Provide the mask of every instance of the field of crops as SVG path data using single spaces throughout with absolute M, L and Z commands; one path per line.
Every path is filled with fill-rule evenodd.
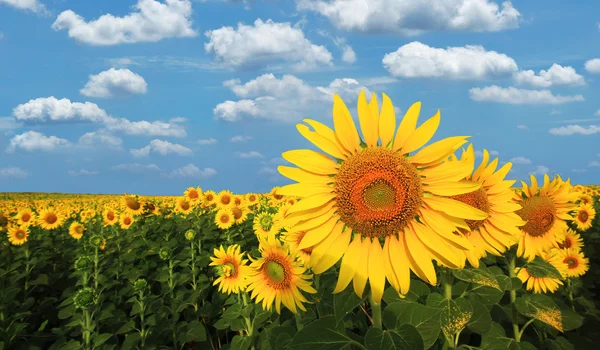
M 396 122 L 391 103 L 384 95 L 382 109 L 360 96 L 358 107 L 363 139 L 337 99 L 334 103 L 334 130 L 310 120 L 314 132 L 299 124 L 298 131 L 334 158 L 309 150 L 286 151 L 282 157 L 299 168 L 281 166 L 279 172 L 298 183 L 275 188 L 269 193 L 234 194 L 226 190 L 218 192 L 190 187 L 179 197 L 158 197 L 138 195 L 81 195 L 30 193 L 2 193 L 0 197 L 0 349 L 453 349 L 590 349 L 598 342 L 600 321 L 597 298 L 600 288 L 600 225 L 598 217 L 600 187 L 575 185 L 559 177 L 531 178 L 519 184 L 505 179 L 511 164 L 502 165 L 486 151 L 476 164 L 473 147 L 461 136 L 445 139 L 424 147 L 439 124 L 439 113 L 416 129 L 417 106 L 409 108 L 394 138 Z

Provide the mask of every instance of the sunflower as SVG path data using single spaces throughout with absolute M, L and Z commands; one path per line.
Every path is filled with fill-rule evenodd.
M 134 219 L 132 215 L 126 213 L 122 213 L 120 216 L 119 221 L 120 227 L 123 229 L 129 229 L 134 222 Z
M 105 226 L 109 226 L 113 225 L 118 221 L 118 217 L 117 214 L 114 209 L 106 209 L 103 213 L 102 215 L 103 219 L 103 225 Z
M 588 271 L 589 267 L 589 259 L 584 257 L 584 254 L 580 251 L 573 248 L 567 248 L 569 249 L 556 250 L 556 255 L 563 265 L 566 271 L 562 275 L 568 278 L 579 277 L 583 275 Z
M 9 221 L 9 217 L 0 209 L 0 230 L 2 230 L 8 226 Z
M 567 220 L 572 220 L 571 211 L 575 210 L 576 206 L 573 202 L 578 199 L 578 194 L 571 191 L 572 186 L 558 177 L 551 181 L 546 173 L 544 177 L 544 185 L 539 189 L 535 175 L 531 175 L 531 187 L 523 182 L 522 198 L 517 202 L 523 207 L 516 212 L 521 218 L 527 222 L 521 229 L 522 233 L 518 244 L 517 255 L 532 261 L 536 255 L 542 255 L 544 251 L 557 246 L 556 237 L 568 229 Z
M 257 194 L 253 193 L 249 193 L 244 196 L 246 201 L 247 201 L 249 206 L 256 204 L 258 202 L 258 198 Z
M 223 190 L 217 194 L 216 204 L 218 208 L 231 208 L 233 205 L 233 193 L 227 190 Z
M 300 168 L 279 166 L 278 170 L 283 175 L 300 183 L 284 186 L 277 190 L 277 194 L 303 198 L 288 210 L 287 224 L 294 232 L 307 231 L 298 249 L 314 247 L 310 262 L 315 273 L 324 272 L 341 259 L 340 273 L 334 293 L 340 293 L 352 280 L 355 293 L 361 297 L 368 278 L 374 301 L 380 302 L 386 278 L 395 289 L 405 295 L 409 290 L 411 270 L 420 278 L 432 284 L 438 283 L 432 259 L 443 261 L 446 266 L 456 268 L 464 264 L 464 256 L 457 252 L 473 248 L 465 236 L 451 234 L 460 228 L 468 227 L 463 219 L 482 220 L 487 218 L 487 213 L 448 197 L 476 191 L 482 184 L 459 182 L 473 172 L 473 164 L 468 162 L 443 162 L 466 142 L 467 136 L 450 137 L 434 143 L 409 156 L 413 152 L 425 145 L 433 136 L 440 122 L 439 112 L 416 129 L 421 104 L 417 102 L 408 109 L 396 133 L 396 117 L 391 100 L 384 94 L 380 113 L 375 93 L 368 104 L 363 90 L 358 99 L 358 115 L 364 139 L 361 140 L 349 111 L 339 96 L 334 94 L 333 117 L 335 131 L 321 123 L 308 119 L 303 120 L 316 130 L 300 124 L 296 126 L 302 135 L 335 159 L 309 149 L 284 152 L 281 157 Z
M 187 199 L 185 196 L 183 197 L 179 197 L 176 201 L 176 206 L 175 211 L 186 215 L 190 213 L 193 209 L 191 204 Z
M 241 207 L 242 206 L 245 204 L 244 201 L 244 196 L 242 195 L 233 195 L 232 200 L 233 206 Z
M 82 238 L 84 233 L 85 229 L 84 225 L 78 222 L 74 222 L 70 224 L 69 229 L 69 235 L 75 239 L 78 240 Z
M 139 196 L 135 195 L 129 195 L 125 193 L 121 199 L 121 205 L 124 210 L 132 215 L 138 215 L 142 213 L 144 209 L 144 202 Z
M 214 191 L 210 190 L 204 192 L 204 200 L 207 206 L 215 205 L 216 203 L 217 196 Z
M 582 194 L 579 201 L 580 204 L 593 204 L 593 199 L 591 195 L 587 194 Z
M 275 234 L 279 232 L 280 227 L 275 221 L 275 216 L 271 213 L 267 211 L 263 211 L 258 213 L 254 216 L 253 225 L 253 229 L 256 235 L 260 238 L 264 238 L 267 234 L 271 233 Z
M 549 292 L 552 293 L 556 291 L 563 283 L 560 279 L 548 277 L 539 277 L 532 274 L 526 267 L 514 269 L 517 275 L 524 285 L 527 281 L 526 290 L 529 291 L 533 290 L 536 293 L 545 293 Z M 544 260 L 551 264 L 558 270 L 560 274 L 564 276 L 566 269 L 560 258 L 556 254 L 555 250 L 553 248 L 550 252 L 544 253 Z
M 214 257 L 210 257 L 212 262 L 208 266 L 216 266 L 219 276 L 214 282 L 213 285 L 219 285 L 218 289 L 220 292 L 229 294 L 234 293 L 238 293 L 245 290 L 247 284 L 246 279 L 251 270 L 247 264 L 248 260 L 244 260 L 243 257 L 244 253 L 240 253 L 240 246 L 236 244 L 229 247 L 225 250 L 221 244 L 220 249 L 214 248 Z
M 201 197 L 202 189 L 199 187 L 195 188 L 193 187 L 189 187 L 184 193 L 184 197 L 189 201 L 193 203 L 199 201 Z
M 582 231 L 588 230 L 592 225 L 592 220 L 595 218 L 596 212 L 594 208 L 591 204 L 580 204 L 576 209 L 574 216 L 574 222 L 578 229 Z
M 580 250 L 583 244 L 582 240 L 579 234 L 569 228 L 568 230 L 560 233 L 557 237 L 557 244 L 560 249 L 565 249 L 572 248 L 576 250 Z
M 27 227 L 34 223 L 35 219 L 35 215 L 34 214 L 30 209 L 26 208 L 19 211 L 16 216 L 18 225 L 23 226 L 27 226 Z
M 248 216 L 249 213 L 247 209 L 243 206 L 235 206 L 231 208 L 234 218 L 234 220 L 236 224 L 240 224 L 246 220 Z
M 313 249 L 312 247 L 302 249 L 298 249 L 300 243 L 306 234 L 307 233 L 303 231 L 289 233 L 287 232 L 282 234 L 282 240 L 286 242 L 292 254 L 297 256 L 297 258 L 304 267 L 310 267 L 310 259 Z
M 258 305 L 262 300 L 262 306 L 264 310 L 271 311 L 274 302 L 276 311 L 280 314 L 281 303 L 294 313 L 297 313 L 297 307 L 305 312 L 306 310 L 302 303 L 307 301 L 300 290 L 309 293 L 314 293 L 318 292 L 311 286 L 312 275 L 305 274 L 306 269 L 289 254 L 289 250 L 276 239 L 274 235 L 269 235 L 268 238 L 262 241 L 259 247 L 261 253 L 261 257 L 255 260 L 250 257 L 252 262 L 250 266 L 252 270 L 249 274 L 247 291 L 251 292 L 251 297 Z
M 49 206 L 48 208 L 41 210 L 38 215 L 38 225 L 42 228 L 46 230 L 52 230 L 57 228 L 62 225 L 65 218 L 59 211 Z
M 235 221 L 233 211 L 229 208 L 222 208 L 217 211 L 215 218 L 215 223 L 220 229 L 224 230 L 229 228 L 232 227 Z
M 8 230 L 7 234 L 9 242 L 14 245 L 21 245 L 28 241 L 29 230 L 28 227 L 24 226 L 12 226 L 8 228 Z

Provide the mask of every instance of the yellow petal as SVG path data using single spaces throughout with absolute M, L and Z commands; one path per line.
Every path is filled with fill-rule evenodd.
M 324 206 L 330 201 L 335 198 L 335 194 L 331 193 L 323 193 L 325 194 L 320 194 L 305 198 L 297 202 L 288 209 L 287 214 L 288 215 L 306 210 L 314 209 L 319 207 Z
M 324 240 L 332 231 L 339 219 L 339 215 L 334 215 L 327 221 L 321 225 L 310 230 L 306 232 L 304 236 L 298 246 L 299 250 L 305 249 L 313 246 Z
M 385 276 L 394 290 L 399 291 L 399 284 L 391 262 L 389 252 L 390 240 L 390 236 L 387 236 L 384 243 L 383 252 L 383 257 L 385 268 Z
M 345 158 L 345 156 L 338 146 L 332 143 L 328 140 L 315 132 L 311 131 L 306 125 L 302 124 L 297 124 L 296 126 L 298 131 L 309 141 L 314 144 L 322 150 L 336 158 L 341 159 Z
M 328 201 L 325 205 L 297 212 L 290 213 L 289 210 L 286 213 L 284 220 L 284 226 L 292 226 L 296 225 L 300 222 L 311 220 L 318 217 L 330 212 L 332 208 L 336 205 L 335 201 Z
M 321 153 L 312 150 L 304 149 L 299 150 L 294 150 L 283 152 L 282 157 L 289 162 L 310 172 L 322 175 L 328 175 L 337 173 L 338 169 L 338 165 L 330 158 Z
M 346 250 L 350 242 L 352 230 L 348 228 L 344 233 L 342 230 L 344 225 L 342 222 L 338 222 L 334 228 L 330 236 L 334 238 L 329 241 L 329 237 L 324 241 L 317 245 L 312 251 L 310 259 L 313 273 L 320 274 L 329 269 L 338 262 Z M 318 249 L 322 246 L 326 246 L 329 245 L 326 249 Z M 313 258 L 317 260 L 313 263 Z
M 421 102 L 417 102 L 412 105 L 408 109 L 399 125 L 393 145 L 393 150 L 397 151 L 403 147 L 406 141 L 415 130 L 419 115 L 421 106 Z
M 399 291 L 402 294 L 408 294 L 410 287 L 410 262 L 408 258 L 408 253 L 405 245 L 404 234 L 400 233 L 400 240 L 394 236 L 391 237 L 389 243 L 389 252 L 390 260 L 398 281 Z
M 531 182 L 530 191 L 531 195 L 535 195 L 537 193 L 538 189 L 538 185 L 536 177 L 532 174 L 530 176 Z
M 278 166 L 278 170 L 280 174 L 294 181 L 301 183 L 313 183 L 322 184 L 333 183 L 333 179 L 328 176 L 315 174 L 299 168 L 286 166 Z
M 440 182 L 436 183 L 432 183 L 424 186 L 424 190 L 431 193 L 442 196 L 452 196 L 469 193 L 477 190 L 481 187 L 481 183 L 475 182 Z
M 378 239 L 376 239 L 371 243 L 370 252 L 369 250 L 368 269 L 369 281 L 373 298 L 375 302 L 380 303 L 384 291 L 385 285 L 385 265 L 383 255 L 383 251 L 380 244 Z
M 358 98 L 357 108 L 358 112 L 359 121 L 361 128 L 364 140 L 368 147 L 373 147 L 377 146 L 378 136 L 378 127 L 376 123 L 376 115 L 373 115 L 369 106 L 367 102 L 364 90 L 362 90 Z
M 362 298 L 367 281 L 368 277 L 369 269 L 368 270 L 369 262 L 369 254 L 371 243 L 371 238 L 367 238 L 363 240 L 360 252 L 356 259 L 360 261 L 357 267 L 353 280 L 353 287 L 356 294 L 361 298 Z
M 444 240 L 439 240 L 440 236 L 437 235 L 426 226 L 418 223 L 415 223 L 412 227 L 423 244 L 434 258 L 447 266 L 453 268 L 458 268 L 464 266 L 464 260 L 461 262 L 460 256 L 457 254 L 456 250 L 451 248 Z
M 326 222 L 331 219 L 337 209 L 337 208 L 333 207 L 323 214 L 319 216 L 311 217 L 311 218 L 292 225 L 290 220 L 286 220 L 284 223 L 289 226 L 291 226 L 287 232 L 294 232 L 307 231 L 322 225 Z
M 382 105 L 381 112 L 379 120 L 379 136 L 382 143 L 382 147 L 386 148 L 393 139 L 396 126 L 396 119 L 394 107 L 390 99 L 386 94 L 382 94 Z
M 354 239 L 348 246 L 344 254 L 341 264 L 338 279 L 333 294 L 341 293 L 348 285 L 353 278 L 355 274 L 357 267 L 360 262 L 358 258 L 362 248 L 361 235 L 356 235 Z
M 336 94 L 334 94 L 333 116 L 335 132 L 338 139 L 343 146 L 350 151 L 353 152 L 359 148 L 360 144 L 360 139 L 353 120 L 347 107 L 341 98 Z
M 424 281 L 433 285 L 437 282 L 436 272 L 432 263 L 430 254 L 419 239 L 415 232 L 411 229 L 406 229 L 404 236 L 411 268 L 416 275 Z
M 276 190 L 276 192 L 279 195 L 301 197 L 307 197 L 323 193 L 329 193 L 334 191 L 334 188 L 326 184 L 315 184 L 298 183 L 294 184 L 285 185 Z
M 459 201 L 454 200 L 449 198 L 439 197 L 427 197 L 423 199 L 432 209 L 440 211 L 452 216 L 465 219 L 476 220 L 483 220 L 487 218 L 488 214 L 480 210 Z
M 440 162 L 458 149 L 467 142 L 466 140 L 470 136 L 456 136 L 454 137 L 450 137 L 433 143 L 422 149 L 411 158 L 411 162 L 416 165 L 425 165 Z
M 487 150 L 485 148 L 483 151 L 483 158 L 481 163 L 478 167 L 473 173 L 473 178 L 479 178 L 480 175 L 479 174 L 484 171 L 487 166 L 489 159 L 489 154 Z
M 371 96 L 371 98 L 369 102 L 369 108 L 371 111 L 371 115 L 375 118 L 376 124 L 377 127 L 379 124 L 379 115 L 380 115 L 378 102 L 377 100 L 377 96 L 375 92 L 373 92 Z
M 426 210 L 421 210 L 422 221 L 427 225 L 435 232 L 436 232 L 452 245 L 458 249 L 473 249 L 472 245 L 466 237 L 462 235 L 456 235 L 452 232 L 456 231 L 456 225 L 449 219 L 457 219 L 449 216 L 445 216 L 440 212 L 424 209 Z M 461 218 L 456 220 L 462 220 Z
M 304 119 L 303 121 L 311 126 L 315 131 L 319 135 L 338 147 L 343 154 L 347 156 L 351 154 L 339 141 L 333 130 L 326 125 L 317 121 L 310 119 Z
M 418 128 L 415 131 L 406 141 L 402 149 L 402 154 L 410 153 L 420 148 L 428 142 L 433 136 L 437 130 L 439 126 L 440 120 L 440 110 L 438 110 L 436 114 L 432 117 L 426 121 Z

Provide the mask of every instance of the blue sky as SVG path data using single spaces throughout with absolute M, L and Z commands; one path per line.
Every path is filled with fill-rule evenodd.
M 453 135 L 471 135 L 476 150 L 488 149 L 502 161 L 515 163 L 509 177 L 522 180 L 531 173 L 559 174 L 577 183 L 600 183 L 600 101 L 600 8 L 598 0 L 577 1 L 576 7 L 565 1 L 424 0 L 233 1 L 219 0 L 112 0 L 100 1 L 50 0 L 0 0 L 0 191 L 96 193 L 137 193 L 151 195 L 178 195 L 191 185 L 213 190 L 230 189 L 236 193 L 261 192 L 290 182 L 276 172 L 276 167 L 285 163 L 280 154 L 286 150 L 313 147 L 296 130 L 295 124 L 308 117 L 331 125 L 332 95 L 337 92 L 355 112 L 356 99 L 362 88 L 389 95 L 397 109 L 398 119 L 414 101 L 422 101 L 421 122 L 441 108 L 442 121 L 434 140 Z

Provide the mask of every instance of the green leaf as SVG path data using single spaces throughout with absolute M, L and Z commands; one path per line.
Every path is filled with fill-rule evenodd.
M 420 333 L 423 339 L 425 348 L 431 347 L 437 339 L 441 329 L 440 324 L 440 310 L 435 308 L 423 305 L 410 301 L 394 302 L 387 306 L 383 311 L 383 322 L 387 328 L 397 330 L 404 324 L 409 324 L 415 327 Z
M 481 334 L 482 335 L 486 333 L 491 329 L 492 321 L 491 317 L 490 312 L 486 306 L 479 302 L 471 299 L 471 304 L 473 308 L 473 314 L 467 325 L 468 329 L 475 333 Z
M 230 321 L 223 318 L 221 318 L 216 322 L 212 325 L 218 330 L 223 330 L 229 328 L 230 324 Z
M 100 333 L 102 334 L 95 335 L 94 338 L 94 346 L 97 347 L 98 347 L 105 343 L 108 339 L 112 337 L 113 335 L 109 333 Z
M 507 337 L 505 332 L 502 326 L 496 322 L 492 322 L 492 327 L 491 325 L 490 331 L 483 335 L 479 350 L 519 350 L 518 343 L 513 339 Z
M 494 274 L 485 267 L 481 266 L 477 269 L 472 268 L 456 269 L 452 269 L 452 274 L 458 279 L 464 281 L 478 284 L 484 286 L 486 286 L 500 290 L 501 290 L 499 283 Z
M 502 298 L 504 294 L 504 291 L 494 288 L 488 286 L 484 286 L 478 285 L 471 290 L 468 295 L 468 299 L 473 301 L 477 301 L 485 305 L 493 305 L 498 303 Z
M 419 331 L 414 326 L 407 324 L 403 324 L 395 331 L 383 330 L 375 328 L 370 328 L 365 335 L 365 345 L 368 350 L 408 349 L 424 349 L 423 340 Z
M 548 296 L 541 294 L 526 294 L 517 298 L 515 302 L 515 306 L 520 313 L 524 315 L 535 319 L 545 323 L 562 332 L 565 329 L 563 325 L 564 321 L 563 313 L 556 303 Z M 574 318 L 572 314 L 569 314 L 568 317 L 570 322 L 569 326 L 572 326 L 583 319 Z M 581 321 L 579 324 L 575 328 L 581 325 Z
M 522 282 L 518 277 L 512 277 L 511 280 L 510 290 L 517 290 L 521 289 L 523 283 Z
M 122 345 L 122 349 L 135 349 L 140 341 L 140 337 L 139 333 L 135 332 L 136 333 L 127 334 L 124 341 Z
M 524 341 L 520 341 L 518 345 L 519 345 L 520 350 L 537 350 L 538 348 L 536 346 L 529 342 Z
M 575 349 L 574 345 L 569 342 L 566 338 L 562 337 L 558 337 L 554 340 L 548 339 L 545 342 L 546 349 L 553 350 L 573 350 Z
M 358 343 L 351 338 L 342 330 L 336 328 L 336 323 L 335 316 L 326 316 L 311 323 L 305 326 L 297 333 L 288 346 L 290 349 L 323 350 L 338 350 L 355 345 L 363 348 L 362 344 Z
M 443 307 L 440 318 L 440 324 L 444 333 L 449 337 L 463 330 L 471 318 L 473 312 L 473 308 L 471 304 L 467 299 L 461 298 L 453 300 L 446 300 L 443 303 Z
M 135 329 L 135 323 L 133 320 L 129 320 L 129 321 L 121 326 L 116 332 L 116 334 L 124 334 L 128 333 L 134 329 Z
M 548 278 L 563 279 L 560 273 L 554 266 L 537 255 L 534 260 L 526 264 L 527 271 L 532 277 L 539 278 Z
M 223 312 L 222 317 L 224 319 L 231 320 L 237 318 L 241 315 L 241 308 L 240 304 L 234 304 L 228 308 Z
M 188 323 L 186 336 L 186 340 L 189 341 L 193 341 L 202 342 L 207 340 L 206 331 L 204 325 L 200 322 L 196 320 L 193 320 Z
M 49 285 L 49 278 L 47 274 L 40 274 L 36 279 L 30 282 L 31 285 Z
M 347 314 L 351 312 L 355 309 L 361 304 L 363 300 L 356 295 L 352 290 L 347 290 L 343 292 L 334 295 L 333 300 L 333 305 L 336 322 L 337 325 L 342 321 Z
M 48 320 L 45 320 L 40 326 L 38 329 L 38 331 L 41 331 L 39 332 L 43 331 L 48 323 Z
M 294 337 L 298 331 L 294 327 L 286 326 L 278 326 L 271 328 L 265 330 L 268 342 L 272 349 L 283 349 L 287 347 L 287 346 Z
M 232 339 L 231 344 L 231 350 L 247 350 L 252 344 L 252 338 L 248 336 L 235 335 Z

